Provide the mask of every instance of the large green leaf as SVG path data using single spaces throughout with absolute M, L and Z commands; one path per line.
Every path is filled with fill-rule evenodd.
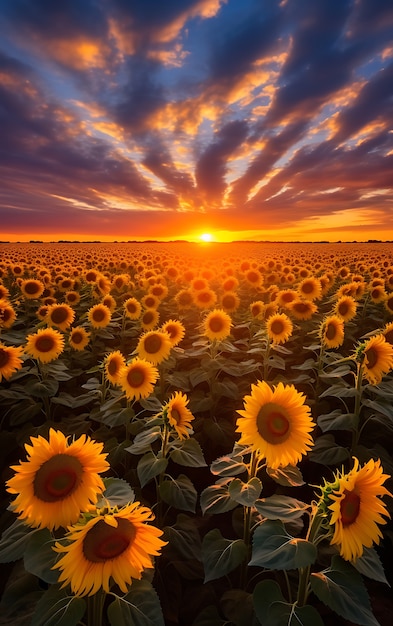
M 309 507 L 309 505 L 299 500 L 283 495 L 276 495 L 276 494 L 269 497 L 255 501 L 255 506 L 258 512 L 264 517 L 271 520 L 280 520 L 287 522 L 301 517 Z
M 137 467 L 137 472 L 140 483 L 142 488 L 151 480 L 155 477 L 159 475 L 164 472 L 168 464 L 168 460 L 165 458 L 157 458 L 155 454 L 151 451 L 148 451 L 139 461 Z
M 197 492 L 190 479 L 185 475 L 181 474 L 175 479 L 169 477 L 161 483 L 159 490 L 160 495 L 163 501 L 177 509 L 188 511 L 195 512 L 197 500 Z
M 228 485 L 231 481 L 231 479 L 222 478 L 214 484 L 208 487 L 202 491 L 200 498 L 200 503 L 203 514 L 220 514 L 231 510 L 239 504 L 229 495 Z
M 236 626 L 252 626 L 256 624 L 255 620 L 252 594 L 240 589 L 232 589 L 225 592 L 224 593 L 221 598 L 221 604 L 223 612 L 229 621 Z
M 212 474 L 224 477 L 228 477 L 237 475 L 243 473 L 247 470 L 247 465 L 244 463 L 242 454 L 233 455 L 235 454 L 231 454 L 229 455 L 225 455 L 215 460 L 211 465 L 210 469 Z
M 242 539 L 232 540 L 225 539 L 218 529 L 213 529 L 206 534 L 202 543 L 202 557 L 205 573 L 204 583 L 224 576 L 233 570 L 245 560 L 248 552 L 247 547 Z
M 352 565 L 342 559 L 338 556 L 334 556 L 330 567 L 318 573 L 312 573 L 310 581 L 312 590 L 318 598 L 335 612 L 346 619 L 362 626 L 379 626 L 378 622 L 372 613 L 368 593 L 362 578 Z
M 180 513 L 177 517 L 176 523 L 163 528 L 164 534 L 164 540 L 168 541 L 171 548 L 172 548 L 183 557 L 187 559 L 195 559 L 199 561 L 201 560 L 202 543 L 201 540 L 200 535 L 193 519 L 184 514 Z
M 354 422 L 354 414 L 350 413 L 343 413 L 340 409 L 336 409 L 327 414 L 323 414 L 318 416 L 317 421 L 318 425 L 324 433 L 331 430 L 351 430 Z
M 203 455 L 203 452 L 197 440 L 192 438 L 181 441 L 176 441 L 170 454 L 170 458 L 179 465 L 191 467 L 204 467 L 207 465 Z
M 235 478 L 229 485 L 229 493 L 232 498 L 241 505 L 249 507 L 254 505 L 255 501 L 259 498 L 262 490 L 262 483 L 258 477 L 253 477 L 247 482 L 242 482 L 239 478 Z
M 303 539 L 292 537 L 286 530 L 281 522 L 269 520 L 258 526 L 253 535 L 252 557 L 249 564 L 274 570 L 287 570 L 296 569 L 308 566 L 315 562 L 317 555 L 317 550 L 314 544 Z
M 164 626 L 164 620 L 160 603 L 158 596 L 156 592 L 149 581 L 143 579 L 133 581 L 129 592 L 124 596 L 118 596 L 108 607 L 107 614 L 111 626 Z
M 253 596 L 254 610 L 260 624 L 264 626 L 323 626 L 323 622 L 319 614 L 315 608 L 308 605 L 301 607 L 287 603 L 282 595 L 279 585 L 274 580 L 266 580 L 257 584 L 254 589 Z
M 56 395 L 59 388 L 59 381 L 51 378 L 42 381 L 36 380 L 27 382 L 25 390 L 34 397 L 44 398 L 44 397 L 48 398 Z
M 125 449 L 132 454 L 138 455 L 146 452 L 151 449 L 151 444 L 158 439 L 161 435 L 161 430 L 160 426 L 155 426 L 146 430 L 137 434 L 131 446 Z
M 336 465 L 350 459 L 350 453 L 348 449 L 341 446 L 336 443 L 332 434 L 327 434 L 319 437 L 316 441 L 314 446 L 309 454 L 309 458 L 314 462 L 326 465 Z
M 0 542 L 0 563 L 6 563 L 15 561 L 23 558 L 24 552 L 27 544 L 32 534 L 42 532 L 38 529 L 34 529 L 26 525 L 23 521 L 16 519 L 12 525 L 3 532 Z
M 300 486 L 305 484 L 301 472 L 297 466 L 289 465 L 287 466 L 274 469 L 267 467 L 266 470 L 267 474 L 277 483 L 283 486 Z
M 79 623 L 86 611 L 86 601 L 82 598 L 68 595 L 66 591 L 60 590 L 57 585 L 53 585 L 46 591 L 36 605 L 36 609 L 31 622 L 31 626 L 75 626 Z
M 375 549 L 373 548 L 364 548 L 362 556 L 357 559 L 352 564 L 359 573 L 373 580 L 389 585 L 388 581 L 386 577 L 382 563 Z
M 105 486 L 105 490 L 97 503 L 97 509 L 105 506 L 107 500 L 112 507 L 116 506 L 120 507 L 124 506 L 134 501 L 135 497 L 134 491 L 128 482 L 123 479 L 111 477 L 107 478 L 102 478 Z
M 25 549 L 24 558 L 24 565 L 26 570 L 41 579 L 50 584 L 57 583 L 59 571 L 51 569 L 57 560 L 57 555 L 52 548 L 54 544 L 54 540 L 48 529 L 44 529 L 31 535 Z

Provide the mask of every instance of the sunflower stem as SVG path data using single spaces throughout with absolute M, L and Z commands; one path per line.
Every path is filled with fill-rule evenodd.
M 307 603 L 308 596 L 310 591 L 309 582 L 311 570 L 311 565 L 299 569 L 299 581 L 297 597 L 297 606 L 302 607 Z M 318 508 L 316 507 L 311 517 L 309 528 L 305 539 L 317 546 L 319 537 L 318 534 L 324 518 Z
M 157 496 L 157 520 L 160 526 L 163 521 L 163 501 L 161 497 L 161 487 L 164 481 L 165 475 L 165 471 L 162 471 L 159 475 L 156 492 Z M 166 458 L 168 441 L 169 441 L 170 431 L 167 424 L 164 420 L 164 426 L 162 434 L 162 440 L 161 449 L 159 455 L 160 458 Z
M 101 589 L 93 595 L 87 598 L 87 626 L 102 626 L 103 611 L 106 593 Z
M 363 388 L 362 387 L 363 371 L 362 362 L 357 362 L 357 372 L 355 378 L 356 383 L 355 387 L 356 391 L 355 399 L 354 414 L 354 421 L 353 425 L 352 434 L 351 453 L 353 453 L 358 443 L 360 433 L 359 429 L 361 406 L 362 392 Z
M 240 588 L 245 590 L 247 583 L 247 575 L 248 571 L 247 566 L 251 556 L 251 529 L 252 511 L 252 507 L 248 506 L 243 506 L 243 540 L 247 548 L 247 557 L 243 562 L 241 566 L 240 577 Z M 258 453 L 254 450 L 251 455 L 250 462 L 248 468 L 248 481 L 255 477 L 258 469 Z

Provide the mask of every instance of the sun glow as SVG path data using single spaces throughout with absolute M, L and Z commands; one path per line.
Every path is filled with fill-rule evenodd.
M 203 242 L 212 242 L 213 240 L 213 235 L 210 233 L 204 233 L 200 235 L 199 239 Z

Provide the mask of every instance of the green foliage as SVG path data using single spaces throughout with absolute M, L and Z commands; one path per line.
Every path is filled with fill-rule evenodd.
M 283 524 L 279 521 L 269 521 L 262 522 L 255 531 L 253 536 L 252 555 L 250 565 L 266 568 L 273 570 L 287 570 L 303 568 L 314 563 L 317 557 L 317 550 L 314 544 L 304 539 L 292 537 L 286 530 Z
M 206 534 L 202 543 L 202 557 L 205 574 L 205 582 L 219 578 L 226 575 L 240 565 L 247 558 L 247 547 L 242 539 L 233 540 L 228 540 L 223 537 L 218 529 L 214 529 Z

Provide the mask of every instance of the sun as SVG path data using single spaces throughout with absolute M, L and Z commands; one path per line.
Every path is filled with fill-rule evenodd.
M 212 242 L 213 240 L 213 235 L 210 233 L 204 233 L 199 236 L 200 240 L 204 242 Z

